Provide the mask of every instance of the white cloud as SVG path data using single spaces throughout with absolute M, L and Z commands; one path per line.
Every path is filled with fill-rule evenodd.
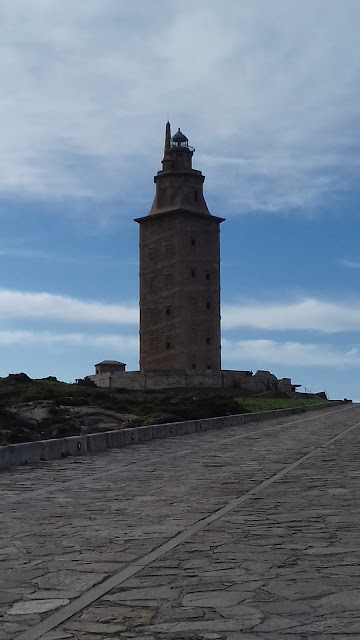
M 110 335 L 97 335 L 82 333 L 58 333 L 47 331 L 29 331 L 23 330 L 8 331 L 0 330 L 0 344 L 4 346 L 7 345 L 18 345 L 27 346 L 38 345 L 46 347 L 51 345 L 54 346 L 58 345 L 78 347 L 86 347 L 86 349 L 108 348 L 114 350 L 134 354 L 138 352 L 138 338 L 134 336 Z
M 325 333 L 352 332 L 360 332 L 360 302 L 347 303 L 339 301 L 323 301 L 313 298 L 306 298 L 301 300 L 282 304 L 252 304 L 222 305 L 222 327 L 223 331 L 244 327 L 266 330 L 313 330 Z M 44 292 L 29 292 L 0 289 L 0 318 L 4 320 L 8 318 L 31 319 L 43 319 L 73 323 L 116 325 L 138 325 L 139 317 L 138 306 L 115 304 L 94 300 L 86 300 Z
M 87 301 L 60 295 L 56 295 L 44 292 L 38 293 L 0 289 L 0 318 L 44 318 L 79 323 L 129 324 L 135 326 L 138 322 L 138 308 L 123 305 L 102 303 L 97 301 Z
M 142 184 L 151 205 L 151 175 L 159 166 L 164 122 L 168 111 L 175 125 L 181 125 L 199 151 L 194 164 L 208 173 L 208 193 L 221 199 L 225 211 L 278 210 L 311 205 L 327 199 L 331 191 L 344 188 L 358 171 L 359 143 L 353 133 L 359 126 L 359 69 L 356 55 L 360 9 L 358 0 L 339 3 L 322 0 L 303 2 L 296 0 L 229 0 L 167 1 L 85 0 L 3 0 L 0 7 L 0 83 L 6 89 L 0 105 L 1 139 L 0 179 L 3 194 L 42 196 L 48 198 L 70 196 L 95 198 L 114 195 L 133 204 L 144 197 L 138 192 Z
M 360 347 L 354 346 L 342 350 L 331 345 L 322 345 L 293 342 L 284 342 L 268 340 L 255 340 L 237 341 L 224 338 L 222 344 L 223 366 L 227 363 L 234 368 L 238 367 L 240 363 L 248 368 L 259 366 L 263 368 L 276 364 L 280 364 L 292 366 L 349 366 L 360 366 Z M 114 353 L 118 352 L 134 358 L 138 353 L 139 344 L 138 337 L 133 335 L 105 334 L 88 334 L 83 332 L 65 333 L 46 331 L 8 330 L 0 330 L 0 346 L 36 346 L 45 348 L 51 346 L 59 346 L 92 349 L 104 348 Z
M 269 340 L 258 340 L 236 341 L 223 339 L 223 361 L 242 364 L 241 368 L 247 367 L 252 368 L 259 365 L 263 369 L 275 364 L 280 364 L 293 366 L 356 367 L 360 365 L 360 349 L 356 347 L 349 347 L 343 350 L 339 348 L 328 345 L 309 344 L 297 342 L 280 342 Z
M 360 331 L 360 301 L 343 303 L 339 301 L 329 302 L 318 300 L 314 298 L 306 298 L 298 301 L 282 304 L 264 304 L 224 305 L 222 311 L 222 326 L 224 330 L 243 327 L 250 327 L 258 329 L 275 330 L 314 330 L 326 333 Z

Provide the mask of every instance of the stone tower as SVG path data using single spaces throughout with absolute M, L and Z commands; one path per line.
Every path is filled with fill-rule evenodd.
M 204 177 L 201 172 L 192 168 L 193 149 L 179 129 L 175 135 L 171 137 L 170 123 L 167 123 L 162 168 L 155 177 L 156 192 L 153 204 L 147 216 L 136 219 L 140 226 L 140 368 L 141 372 L 156 371 L 217 371 L 221 369 L 220 334 L 220 259 L 219 240 L 220 224 L 224 219 L 210 215 L 203 194 Z

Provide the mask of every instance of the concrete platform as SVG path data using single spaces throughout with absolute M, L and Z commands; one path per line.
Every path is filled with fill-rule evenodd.
M 359 501 L 360 405 L 347 405 L 307 414 L 151 442 L 134 447 L 2 471 L 0 475 L 0 640 L 124 639 L 155 640 L 299 640 L 313 637 L 320 640 L 360 638 L 360 510 Z

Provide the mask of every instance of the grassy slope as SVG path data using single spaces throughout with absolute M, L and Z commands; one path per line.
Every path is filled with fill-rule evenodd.
M 0 445 L 12 442 L 18 442 L 60 437 L 87 432 L 87 425 L 79 420 L 72 420 L 64 411 L 63 407 L 88 405 L 135 416 L 129 421 L 119 422 L 119 428 L 166 422 L 203 418 L 320 403 L 320 399 L 290 398 L 278 395 L 249 396 L 239 395 L 239 391 L 231 388 L 223 391 L 211 390 L 170 390 L 148 391 L 110 390 L 59 382 L 54 379 L 32 380 L 22 374 L 0 379 Z M 19 404 L 45 401 L 50 403 L 50 416 L 39 424 L 28 423 L 9 411 L 9 408 Z
M 271 410 L 303 406 L 306 406 L 318 404 L 325 401 L 317 397 L 311 398 L 287 398 L 263 396 L 254 396 L 242 397 L 236 397 L 236 399 L 247 412 L 254 412 Z

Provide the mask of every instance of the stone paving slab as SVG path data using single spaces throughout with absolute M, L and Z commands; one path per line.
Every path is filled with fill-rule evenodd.
M 358 467 L 360 407 L 354 406 L 335 410 L 327 409 L 309 417 L 285 418 L 258 424 L 161 441 L 73 461 L 52 462 L 40 468 L 16 469 L 0 473 L 0 640 L 43 638 L 47 640 L 116 638 L 146 640 L 179 639 L 237 640 L 272 638 L 360 638 L 360 538 L 358 532 L 360 509 L 357 498 L 360 479 Z M 339 436 L 323 449 L 321 445 Z

